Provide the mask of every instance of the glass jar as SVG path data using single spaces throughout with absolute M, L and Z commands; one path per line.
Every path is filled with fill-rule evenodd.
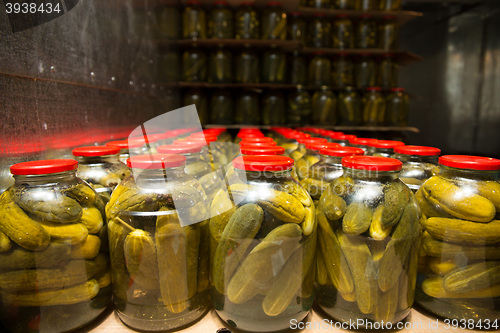
M 333 19 L 332 28 L 332 34 L 331 32 L 332 40 L 332 47 L 340 49 L 352 49 L 354 46 L 354 32 L 353 28 L 352 21 L 350 20 L 348 15 L 338 15 L 334 21 Z
M 113 301 L 119 318 L 128 326 L 137 330 L 160 331 L 173 329 L 190 324 L 202 316 L 208 308 L 209 298 L 208 291 L 209 265 L 207 229 L 209 217 L 205 192 L 198 182 L 184 171 L 186 157 L 180 155 L 154 154 L 133 156 L 128 161 L 128 166 L 132 168 L 132 175 L 124 180 L 113 193 L 107 209 L 108 227 L 113 284 Z
M 175 5 L 168 4 L 163 6 L 158 7 L 157 11 L 158 33 L 158 37 L 166 39 L 171 40 L 179 39 L 181 34 L 181 21 L 179 7 Z
M 232 72 L 233 74 L 232 57 L 232 53 L 226 49 L 220 48 L 210 53 L 209 64 L 209 72 L 208 81 L 211 83 L 230 83 L 233 81 Z
M 382 94 L 380 87 L 368 87 L 363 97 L 363 125 L 370 126 L 377 126 L 385 124 L 385 112 L 386 108 L 384 96 Z
M 354 10 L 355 8 L 355 0 L 333 0 L 333 8 L 337 10 Z
M 182 77 L 183 81 L 190 82 L 202 82 L 206 81 L 207 77 L 207 56 L 204 52 L 199 49 L 193 49 L 184 51 L 182 58 Z
M 332 182 L 343 175 L 343 171 L 341 161 L 342 157 L 353 156 L 359 156 L 365 154 L 362 149 L 350 147 L 342 147 L 333 143 L 329 143 L 327 147 L 319 149 L 319 161 L 309 168 L 305 176 L 301 181 L 301 185 L 306 189 L 313 200 L 319 200 L 324 191 L 328 186 Z
M 332 63 L 332 68 L 331 75 L 332 85 L 335 87 L 341 88 L 354 85 L 354 67 L 352 59 L 346 54 L 341 53 L 337 55 L 339 56 L 333 58 Z
M 351 139 L 350 138 L 348 146 L 351 147 L 358 148 L 362 149 L 366 155 L 369 149 L 369 144 L 373 142 L 377 141 L 377 139 L 367 138 L 362 138 L 356 137 Z
M 386 101 L 386 123 L 391 126 L 408 126 L 409 110 L 409 97 L 404 88 L 392 88 L 387 96 Z
M 379 2 L 378 9 L 381 10 L 392 11 L 396 11 L 401 10 L 402 6 L 402 1 L 400 0 L 379 0 Z
M 288 13 L 287 36 L 289 40 L 299 41 L 302 45 L 306 45 L 307 29 L 307 24 L 301 12 L 293 12 L 289 14 Z
M 368 11 L 375 10 L 376 8 L 376 0 L 355 0 L 355 10 L 360 11 Z
M 105 206 L 100 196 L 85 182 L 76 176 L 78 162 L 70 159 L 54 159 L 18 163 L 10 167 L 15 183 L 0 195 L 1 226 L 0 267 L 2 272 L 0 286 L 2 290 L 0 309 L 0 319 L 4 327 L 11 332 L 62 332 L 74 330 L 84 327 L 95 319 L 110 305 L 112 291 L 109 261 L 107 253 Z
M 274 48 L 265 51 L 262 63 L 263 63 L 261 76 L 262 82 L 269 83 L 286 83 L 286 57 L 284 52 Z
M 252 91 L 243 91 L 236 97 L 235 114 L 235 124 L 252 124 L 256 125 L 260 124 L 260 118 L 259 97 L 257 93 Z
M 270 90 L 264 94 L 261 101 L 262 117 L 262 121 L 263 125 L 280 125 L 286 123 L 286 105 L 285 98 L 282 92 L 278 91 Z
M 395 158 L 403 162 L 403 166 L 399 176 L 402 181 L 414 192 L 416 192 L 426 180 L 438 173 L 438 156 L 442 153 L 440 149 L 432 147 L 404 145 L 406 146 L 399 146 L 394 148 Z
M 232 94 L 229 91 L 219 90 L 213 92 L 211 97 L 210 104 L 210 115 L 211 123 L 216 124 L 234 124 L 234 111 Z
M 350 87 L 346 87 L 338 93 L 338 104 L 339 124 L 343 126 L 357 126 L 361 125 L 363 118 L 362 99 L 360 95 L 354 88 Z
M 355 47 L 363 49 L 371 49 L 376 48 L 377 44 L 377 26 L 371 15 L 362 15 L 358 21 L 356 25 L 355 32 Z
M 395 60 L 393 54 L 384 54 L 382 58 L 379 60 L 377 68 L 377 86 L 385 88 L 389 88 L 396 87 L 398 84 L 399 70 L 400 66 Z
M 285 149 L 285 155 L 290 157 L 296 161 L 300 159 L 306 152 L 305 144 L 299 144 L 297 140 L 301 138 L 307 138 L 312 137 L 308 134 L 303 132 L 297 131 L 291 131 L 289 132 L 284 132 L 285 140 L 281 144 Z
M 323 8 L 327 9 L 332 8 L 332 0 L 308 0 L 307 3 L 307 7 L 318 8 Z
M 233 24 L 233 14 L 231 9 L 226 1 L 220 1 L 214 1 L 213 6 L 214 6 L 210 13 L 208 21 L 208 38 L 226 39 L 232 39 L 234 35 Z
M 288 82 L 292 84 L 307 84 L 307 66 L 305 57 L 301 55 L 298 51 L 294 51 L 290 57 L 289 62 L 290 63 L 289 70 L 289 77 Z
M 319 161 L 319 150 L 327 146 L 328 143 L 326 139 L 322 138 L 301 138 L 297 140 L 299 144 L 305 148 L 305 152 L 299 159 L 295 160 L 295 167 L 299 180 L 305 178 L 310 167 Z
M 320 87 L 324 85 L 331 85 L 331 61 L 327 57 L 324 52 L 317 51 L 319 52 L 314 52 L 314 56 L 309 63 L 309 69 L 308 73 L 309 79 L 309 85 L 316 87 Z
M 312 98 L 312 123 L 317 125 L 332 126 L 337 124 L 337 99 L 335 94 L 330 90 L 328 86 L 322 86 L 320 90 L 315 92 Z
M 212 294 L 214 308 L 220 317 L 231 327 L 249 331 L 261 332 L 266 331 L 271 332 L 289 329 L 291 320 L 300 321 L 307 316 L 313 302 L 314 266 L 316 242 L 316 226 L 314 206 L 308 194 L 291 176 L 293 160 L 283 156 L 239 156 L 232 162 L 238 179 L 229 185 L 230 196 L 225 189 L 220 190 L 214 200 L 219 208 L 212 216 L 210 223 Z M 280 210 L 274 209 L 279 202 Z
M 158 77 L 159 82 L 166 83 L 171 83 L 179 81 L 181 77 L 181 58 L 179 52 L 175 51 L 167 51 L 160 54 L 158 62 L 158 73 L 159 79 Z
M 331 24 L 325 13 L 315 13 L 312 18 L 312 19 L 308 24 L 308 28 L 307 45 L 311 47 L 320 48 L 327 48 L 331 46 Z
M 385 140 L 377 140 L 368 143 L 369 148 L 367 154 L 368 155 L 380 157 L 385 157 L 394 158 L 395 156 L 394 152 L 394 148 L 406 145 L 402 141 Z
M 261 39 L 276 39 L 285 40 L 287 37 L 287 16 L 285 11 L 282 6 L 280 2 L 268 2 L 267 5 L 262 14 L 262 28 Z
M 385 16 L 378 24 L 378 49 L 389 50 L 397 49 L 399 46 L 399 27 L 396 18 L 392 16 Z
M 189 144 L 175 143 L 177 144 L 163 145 L 157 147 L 157 152 L 160 154 L 175 154 L 184 156 L 186 159 L 184 168 L 184 172 L 198 180 L 202 178 L 213 171 L 210 163 L 202 159 L 202 147 L 197 145 Z
M 185 91 L 183 95 L 183 106 L 187 106 L 190 105 L 195 104 L 199 119 L 201 124 L 203 125 L 208 123 L 208 103 L 206 94 L 202 90 L 198 89 L 190 89 Z
M 144 143 L 144 140 L 135 140 L 132 138 L 125 140 L 119 140 L 107 142 L 105 145 L 108 146 L 117 147 L 120 149 L 119 156 L 119 162 L 125 163 L 130 156 L 142 154 L 146 153 L 148 150 Z
M 398 179 L 398 172 L 401 168 L 402 163 L 395 159 L 366 156 L 350 156 L 342 159 L 343 175 L 332 182 L 324 191 L 318 203 L 318 224 L 319 240 L 317 282 L 317 302 L 324 311 L 338 321 L 346 322 L 361 320 L 365 328 L 369 328 L 401 321 L 409 314 L 412 306 L 415 289 L 418 254 L 422 230 L 420 224 L 420 210 L 410 189 Z
M 238 8 L 235 15 L 235 39 L 258 39 L 260 35 L 260 23 L 258 15 L 253 2 L 242 2 Z
M 425 218 L 422 223 L 426 232 L 422 244 L 422 253 L 426 255 L 419 258 L 419 265 L 416 302 L 426 310 L 455 322 L 465 322 L 476 328 L 485 324 L 497 323 L 500 319 L 500 284 L 496 274 L 500 267 L 498 259 L 500 238 L 500 222 L 498 218 L 500 211 L 500 202 L 498 198 L 500 191 L 499 177 L 500 173 L 500 160 L 484 157 L 456 155 L 447 155 L 439 157 L 439 173 L 425 181 L 415 195 Z
M 240 53 L 236 55 L 235 60 L 235 66 L 234 70 L 235 74 L 235 83 L 259 83 L 260 79 L 259 74 L 259 59 L 256 53 L 250 49 L 246 49 Z
M 311 97 L 308 91 L 304 89 L 301 85 L 298 85 L 296 90 L 295 90 L 288 95 L 287 123 L 294 124 L 305 124 L 310 123 L 312 114 L 311 101 Z
M 91 185 L 94 190 L 98 193 L 105 204 L 108 202 L 112 192 L 117 185 L 126 177 L 130 174 L 130 170 L 124 163 L 119 160 L 119 156 L 120 148 L 113 146 L 89 146 L 72 149 L 72 154 L 78 162 L 78 167 L 77 176 Z
M 374 59 L 369 55 L 364 54 L 360 55 L 356 62 L 355 67 L 355 82 L 357 87 L 360 88 L 373 87 L 376 82 L 376 64 Z
M 182 24 L 183 30 L 182 37 L 185 39 L 194 39 L 205 38 L 207 37 L 206 30 L 206 15 L 205 11 L 202 7 L 200 1 L 194 0 L 189 0 L 184 9 L 182 17 Z

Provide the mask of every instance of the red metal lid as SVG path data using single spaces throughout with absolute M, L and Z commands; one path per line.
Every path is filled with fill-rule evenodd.
M 359 145 L 368 145 L 373 142 L 378 141 L 377 139 L 369 138 L 354 138 L 349 140 L 349 143 Z
M 348 141 L 355 138 L 357 137 L 355 135 L 343 134 L 342 133 L 338 134 L 337 133 L 330 136 L 330 137 L 335 140 L 346 141 Z
M 270 144 L 274 143 L 274 140 L 272 138 L 268 137 L 244 137 L 240 143 L 270 143 Z
M 207 144 L 217 141 L 217 137 L 216 136 L 206 135 L 204 136 L 189 136 L 186 140 L 186 142 L 206 142 Z
M 399 146 L 403 146 L 405 145 L 404 143 L 399 141 L 385 140 L 376 140 L 376 141 L 368 143 L 368 146 L 375 148 L 389 148 L 387 149 L 394 148 Z
M 165 145 L 159 146 L 156 149 L 158 153 L 163 154 L 180 154 L 197 153 L 201 152 L 201 146 L 197 145 L 179 144 L 173 144 L 169 145 Z
M 327 140 L 323 138 L 307 137 L 300 137 L 302 138 L 297 138 L 297 141 L 298 143 L 306 145 L 312 143 L 326 143 L 327 141 Z
M 256 130 L 246 131 L 241 131 L 241 129 L 237 135 L 237 137 L 242 139 L 247 138 L 264 137 L 264 135 L 260 130 L 254 131 Z
M 125 149 L 136 148 L 142 147 L 144 145 L 144 141 L 134 140 L 121 140 L 117 141 L 111 141 L 106 143 L 105 145 L 108 146 L 113 146 L 117 147 L 121 149 Z
M 279 155 L 277 156 L 239 156 L 233 160 L 233 166 L 238 169 L 250 171 L 283 171 L 292 168 L 294 164 L 294 160 L 288 157 Z
M 373 16 L 369 14 L 363 14 L 358 17 L 361 19 L 371 18 Z
M 288 16 L 297 17 L 302 16 L 302 13 L 300 12 L 292 12 L 288 14 Z
M 18 163 L 11 166 L 10 169 L 11 174 L 16 175 L 37 175 L 58 173 L 77 169 L 78 163 L 76 160 L 70 159 L 50 159 L 48 160 L 41 160 Z
M 312 15 L 318 17 L 322 17 L 326 16 L 326 13 L 321 12 L 317 12 Z
M 263 147 L 276 146 L 278 145 L 274 142 L 260 142 L 262 143 L 256 142 L 242 142 L 244 141 L 240 142 L 240 147 Z
M 307 149 L 314 150 L 319 150 L 325 148 L 332 148 L 341 147 L 339 144 L 330 142 L 314 142 L 312 143 L 306 143 L 305 145 Z
M 396 88 L 391 88 L 390 91 L 393 92 L 405 92 L 405 88 L 398 87 Z
M 72 150 L 73 157 L 74 156 L 83 156 L 88 157 L 97 156 L 114 155 L 119 153 L 120 152 L 120 148 L 115 146 L 89 146 L 76 148 Z
M 366 91 L 380 91 L 382 90 L 381 87 L 368 87 L 367 86 Z
M 240 149 L 241 154 L 246 155 L 282 155 L 285 153 L 285 149 L 283 147 L 279 146 L 241 146 Z
M 342 165 L 345 167 L 358 170 L 377 171 L 397 171 L 401 170 L 402 162 L 396 159 L 384 157 L 370 156 L 350 156 L 342 158 Z
M 143 155 L 138 155 L 130 157 L 127 161 L 127 165 L 132 168 L 147 169 L 162 169 L 182 166 L 185 164 L 186 158 L 185 156 L 173 154 L 145 154 Z
M 441 152 L 441 150 L 437 148 L 424 146 L 406 145 L 404 146 L 399 146 L 394 148 L 394 152 L 399 154 L 408 155 L 430 156 L 438 156 Z
M 207 145 L 206 141 L 202 140 L 198 140 L 191 141 L 187 139 L 181 140 L 183 139 L 178 139 L 173 142 L 174 145 L 187 145 L 201 148 L 207 146 Z
M 325 55 L 325 52 L 323 51 L 314 51 L 313 54 L 316 55 Z
M 500 160 L 492 158 L 486 157 L 477 156 L 461 155 L 446 155 L 439 157 L 439 164 L 450 167 L 462 169 L 478 170 L 483 171 L 495 171 L 500 170 Z
M 357 156 L 364 155 L 364 151 L 360 148 L 350 147 L 345 147 L 339 146 L 338 148 L 332 147 L 330 147 L 324 148 L 320 150 L 320 154 L 324 155 L 341 157 L 352 156 Z

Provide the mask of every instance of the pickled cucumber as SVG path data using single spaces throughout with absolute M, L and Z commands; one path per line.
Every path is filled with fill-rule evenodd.
M 12 243 L 9 237 L 4 233 L 0 231 L 0 253 L 9 251 L 11 249 L 12 245 Z
M 369 207 L 363 203 L 358 202 L 354 202 L 347 206 L 342 222 L 342 229 L 344 233 L 351 235 L 358 235 L 368 230 L 371 224 L 373 213 L 370 207 Z
M 330 185 L 323 193 L 318 203 L 318 210 L 323 212 L 328 219 L 332 221 L 337 221 L 344 217 L 347 207 L 346 202 L 339 196 L 333 193 L 332 187 Z
M 78 202 L 69 197 L 53 192 L 47 193 L 45 190 L 39 193 L 35 190 L 24 190 L 13 195 L 13 199 L 25 212 L 42 220 L 53 222 L 64 223 L 77 222 L 82 216 L 82 208 Z
M 82 212 L 82 216 L 79 222 L 83 224 L 87 227 L 89 234 L 97 234 L 102 228 L 104 224 L 103 217 L 98 209 L 94 207 L 83 207 Z
M 435 298 L 451 298 L 455 299 L 478 298 L 487 298 L 491 299 L 496 297 L 500 297 L 500 284 L 492 285 L 489 287 L 472 291 L 460 293 L 454 293 L 447 291 L 444 287 L 444 277 L 432 277 L 428 278 L 422 282 L 422 290 L 428 295 Z
M 124 241 L 124 252 L 126 267 L 134 284 L 135 288 L 150 290 L 158 289 L 158 269 L 155 244 L 153 239 L 150 233 L 140 229 L 136 229 L 127 235 Z
M 53 240 L 61 241 L 72 245 L 79 244 L 83 243 L 86 239 L 89 233 L 87 228 L 84 224 L 80 223 L 64 224 L 52 222 L 44 222 L 40 221 L 39 224 L 43 227 Z
M 450 259 L 460 257 L 468 258 L 468 260 L 473 260 L 477 259 L 482 260 L 491 260 L 500 259 L 500 246 L 496 245 L 484 246 L 476 246 L 462 245 L 445 242 L 440 241 L 431 236 L 429 236 L 424 238 L 422 245 L 422 247 L 426 255 L 446 259 Z
M 487 261 L 469 265 L 464 268 L 459 268 L 447 274 L 443 280 L 443 286 L 448 292 L 455 293 L 463 293 L 470 292 L 486 288 L 500 283 L 500 261 Z
M 96 257 L 99 253 L 101 245 L 101 240 L 98 236 L 92 235 L 88 235 L 84 242 L 80 244 L 74 245 L 71 248 L 70 257 L 73 259 L 92 259 Z
M 381 220 L 381 224 L 382 228 L 386 228 L 391 227 L 397 223 L 401 217 L 410 197 L 410 191 L 403 183 L 398 181 L 399 182 L 392 182 L 388 184 L 384 187 L 384 197 L 383 210 Z
M 30 251 L 20 247 L 14 247 L 9 251 L 4 253 L 0 253 L 0 271 L 13 270 L 20 270 L 34 268 L 45 268 L 56 267 L 70 259 L 69 255 L 71 250 L 69 245 L 60 243 L 50 242 L 48 246 L 44 250 L 36 252 Z
M 456 219 L 432 217 L 425 220 L 424 227 L 427 232 L 436 239 L 452 243 L 460 244 L 479 245 L 492 245 L 500 242 L 500 220 L 496 220 L 486 223 L 478 223 L 470 221 Z

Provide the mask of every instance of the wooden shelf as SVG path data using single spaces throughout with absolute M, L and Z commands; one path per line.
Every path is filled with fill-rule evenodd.
M 363 55 L 367 54 L 377 56 L 377 55 L 381 56 L 387 54 L 392 54 L 398 63 L 402 65 L 409 65 L 423 60 L 423 58 L 413 53 L 408 51 L 394 50 L 372 49 L 347 49 L 325 48 L 317 48 L 305 47 L 300 52 L 304 54 L 313 54 L 317 52 L 322 52 L 326 55 L 331 55 L 331 56 L 343 54 L 346 55 Z
M 402 127 L 380 126 L 331 126 L 309 125 L 300 125 L 302 127 L 310 126 L 314 127 L 319 128 L 329 129 L 337 131 L 358 131 L 377 132 L 375 131 L 384 132 L 409 132 L 418 133 L 421 131 L 415 127 Z M 269 129 L 272 127 L 297 127 L 298 125 L 283 124 L 281 125 L 266 125 L 232 124 L 208 124 L 203 126 L 205 128 L 210 128 L 225 127 L 229 129 L 236 129 L 248 127 L 251 127 L 263 129 Z
M 393 17 L 397 20 L 399 25 L 402 25 L 416 18 L 423 16 L 423 14 L 419 12 L 409 11 L 381 11 L 377 10 L 371 11 L 341 10 L 318 8 L 300 7 L 296 11 L 300 12 L 306 16 L 311 16 L 318 13 L 326 14 L 326 16 L 331 17 L 335 17 L 339 15 L 346 15 L 353 19 L 357 19 L 364 15 L 369 15 L 376 19 L 380 19 L 388 16 Z
M 297 85 L 291 84 L 265 83 L 256 83 L 252 84 L 242 83 L 220 83 L 198 82 L 178 82 L 177 84 L 173 83 L 165 84 L 158 84 L 159 86 L 163 86 L 183 88 L 199 88 L 222 89 L 248 89 L 252 90 L 273 89 L 293 89 L 297 87 Z
M 157 41 L 158 45 L 167 47 L 176 46 L 180 48 L 197 47 L 204 47 L 208 48 L 219 47 L 226 47 L 232 49 L 240 49 L 243 47 L 248 47 L 261 49 L 266 48 L 278 48 L 286 52 L 290 52 L 301 48 L 301 44 L 299 41 L 287 40 L 256 39 L 255 39 L 188 39 L 184 40 L 161 40 Z

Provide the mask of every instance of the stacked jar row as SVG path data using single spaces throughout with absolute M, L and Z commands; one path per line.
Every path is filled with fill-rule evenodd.
M 387 88 L 397 87 L 398 81 L 399 65 L 392 54 L 385 54 L 380 57 L 364 54 L 353 56 L 342 54 L 330 57 L 321 52 L 316 52 L 310 59 L 296 51 L 288 56 L 281 50 L 272 48 L 265 51 L 260 60 L 258 54 L 250 49 L 246 49 L 236 54 L 224 48 L 219 48 L 208 54 L 197 47 L 183 52 L 181 66 L 178 52 L 165 53 L 160 63 L 160 74 L 163 82 L 174 82 L 180 80 L 188 82 L 231 83 L 289 83 L 315 86 L 330 85 L 334 87 L 354 86 L 360 88 L 375 86 Z
M 349 88 L 335 93 L 325 85 L 311 94 L 300 86 L 295 91 L 287 94 L 278 90 L 270 90 L 261 95 L 251 90 L 243 90 L 234 98 L 231 92 L 223 90 L 217 90 L 207 94 L 198 89 L 190 89 L 184 92 L 182 101 L 184 106 L 195 104 L 198 112 L 204 119 L 209 118 L 211 124 L 261 124 L 265 125 L 294 124 L 342 125 L 393 126 L 407 126 L 408 120 L 409 97 L 403 88 L 394 88 L 385 95 L 379 87 L 370 87 L 363 93 L 353 88 Z
M 373 10 L 392 11 L 401 10 L 402 0 L 300 0 L 300 6 L 310 7 L 315 8 L 321 8 L 341 10 L 353 10 L 364 11 Z

